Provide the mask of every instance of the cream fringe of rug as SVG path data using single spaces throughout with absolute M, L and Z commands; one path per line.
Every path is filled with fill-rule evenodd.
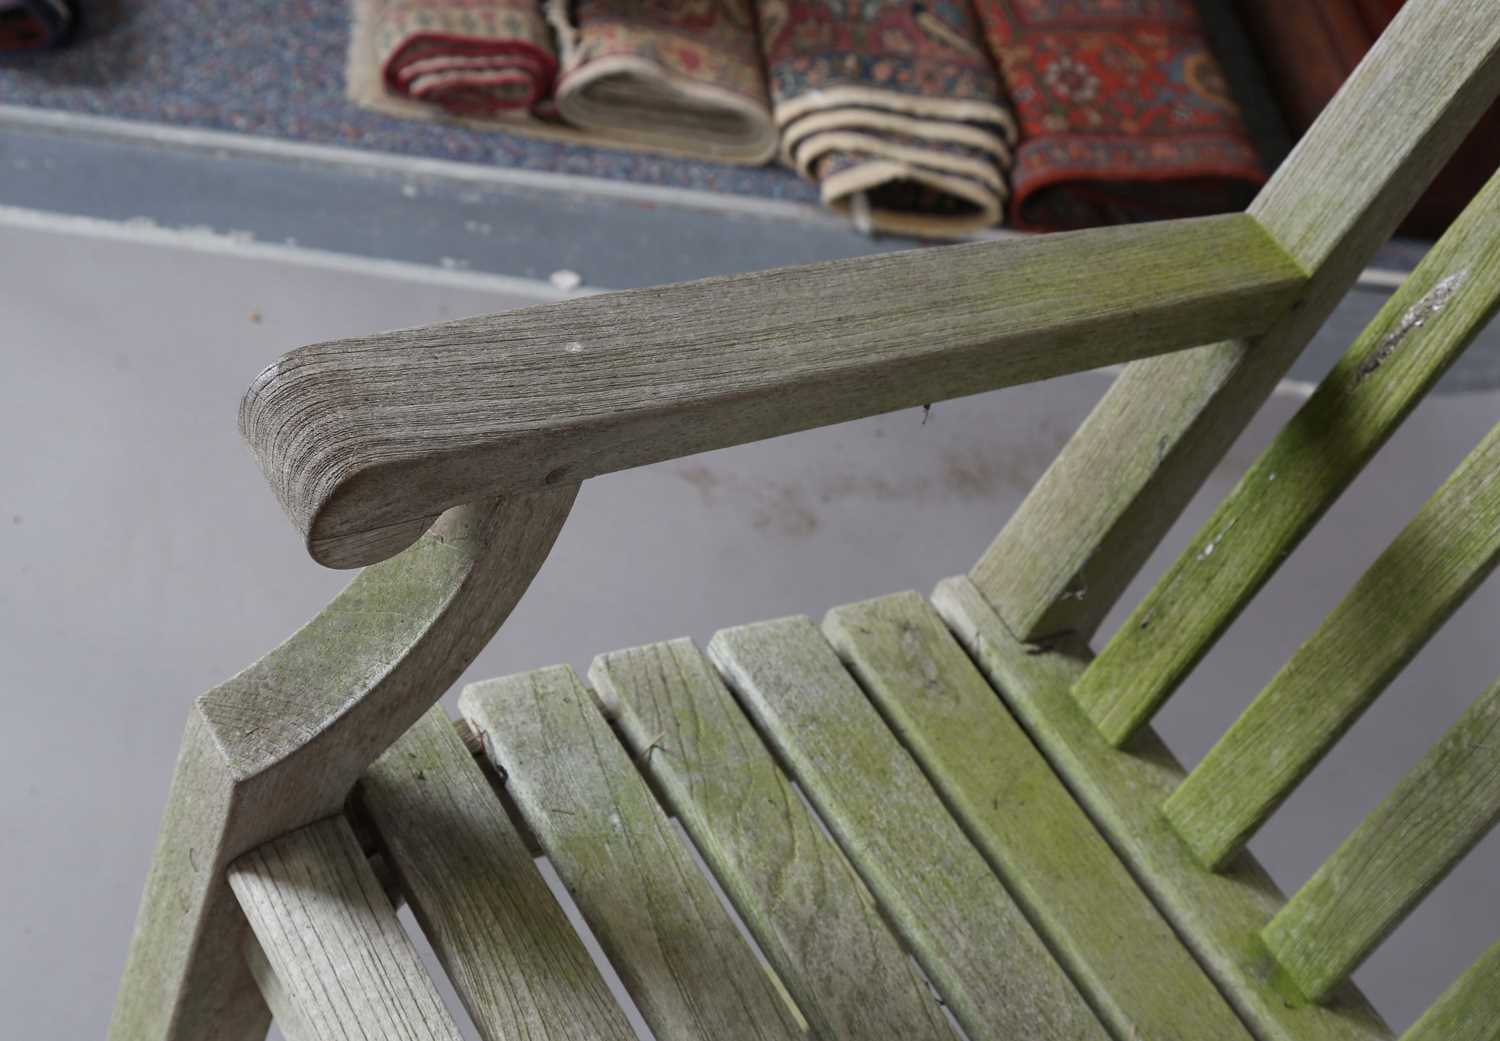
M 1002 107 L 969 101 L 918 98 L 898 93 L 848 88 L 809 93 L 775 109 L 781 132 L 781 159 L 808 180 L 817 181 L 824 204 L 869 229 L 919 237 L 948 238 L 1000 224 L 1009 190 L 1003 173 L 1011 166 L 1014 125 L 1010 113 Z M 947 211 L 886 205 L 893 188 L 942 199 L 951 204 Z

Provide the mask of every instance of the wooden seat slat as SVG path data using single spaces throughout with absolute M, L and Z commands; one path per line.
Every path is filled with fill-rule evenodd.
M 885 1036 L 921 1041 L 954 1041 L 933 994 L 879 914 L 875 901 L 832 839 L 827 836 L 700 651 L 687 639 L 600 655 L 589 672 L 590 679 L 636 761 L 688 833 L 809 1022 L 813 1034 L 828 1041 L 857 1041 Z
M 789 1041 L 803 1034 L 794 1014 L 756 958 L 589 695 L 569 667 L 557 667 L 470 685 L 459 698 L 462 715 L 483 735 L 488 756 L 505 777 L 506 790 L 553 865 L 657 1041 Z
M 957 824 L 912 758 L 900 745 L 818 630 L 806 618 L 795 617 L 719 631 L 709 643 L 708 653 L 738 699 L 820 815 L 973 1041 L 1007 1041 L 1021 1037 L 1042 1041 L 1104 1041 L 1109 1035 L 1017 904 Z
M 1075 801 L 930 606 L 916 593 L 904 593 L 833 609 L 825 619 L 822 630 L 923 769 L 974 843 L 984 854 L 1117 1037 L 1250 1039 L 1249 1033 Z
M 297 1007 L 298 1041 L 461 1041 L 460 1034 L 346 820 L 341 815 L 311 824 L 263 845 L 236 860 L 228 870 L 228 882 L 244 911 L 286 1002 Z
M 546 885 L 522 839 L 441 706 L 433 708 L 365 773 L 356 792 L 359 804 L 378 833 L 381 848 L 423 930 L 484 1041 L 633 1041 L 635 1034 Z
M 1070 690 L 1087 663 L 1087 654 L 1072 646 L 1023 644 L 1008 629 L 971 581 L 960 576 L 938 584 L 932 603 L 1062 779 L 1260 1041 L 1389 1041 L 1393 1034 L 1352 983 L 1337 989 L 1323 1005 L 1299 999 L 1293 990 L 1277 985 L 1276 963 L 1257 935 L 1285 902 L 1282 894 L 1249 852 L 1241 852 L 1221 874 L 1204 870 L 1161 813 L 1160 805 L 1184 777 L 1183 769 L 1150 727 L 1144 728 L 1126 749 L 1116 749 L 1103 739 L 1073 698 Z

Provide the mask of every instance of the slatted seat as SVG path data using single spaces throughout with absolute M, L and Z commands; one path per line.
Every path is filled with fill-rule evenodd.
M 1500 305 L 1500 174 L 1436 245 L 1095 657 L 1089 640 L 1189 498 L 1500 86 L 1500 1 L 1411 2 L 1247 213 L 1030 240 L 980 243 L 626 293 L 304 348 L 268 368 L 246 396 L 240 424 L 313 557 L 332 566 L 369 565 L 326 610 L 278 649 L 197 701 L 188 726 L 113 1025 L 112 1041 L 248 1041 L 276 1018 L 289 1039 L 453 1040 L 461 1033 L 394 908 L 406 902 L 483 1039 L 628 1039 L 636 1014 L 654 1038 L 1388 1041 L 1393 1035 L 1349 976 L 1500 817 L 1500 684 L 1486 692 L 1295 894 L 1282 895 L 1245 848 L 1250 838 L 1500 559 L 1500 426 L 1475 448 L 1191 773 L 1151 730 L 1154 715 Z M 724 628 L 702 650 L 684 639 L 600 654 L 584 679 L 560 666 L 468 685 L 455 722 L 434 706 L 509 613 L 546 557 L 585 477 L 899 407 L 1122 361 L 1123 373 L 968 575 L 827 612 Z M 1500 942 L 1451 986 L 1401 1041 L 1500 1041 Z M 568 892 L 558 900 L 532 855 L 539 851 Z

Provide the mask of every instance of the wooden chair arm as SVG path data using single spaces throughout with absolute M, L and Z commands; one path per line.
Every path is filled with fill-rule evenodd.
M 261 373 L 241 405 L 241 428 L 315 560 L 348 568 L 384 559 L 413 542 L 448 506 L 494 495 L 513 495 L 641 464 L 1262 331 L 1295 302 L 1305 275 L 1253 218 L 1238 214 L 1036 238 L 947 246 L 591 297 L 413 329 L 312 345 L 290 353 Z

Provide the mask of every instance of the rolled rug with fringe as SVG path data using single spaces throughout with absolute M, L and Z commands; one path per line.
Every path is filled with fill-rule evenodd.
M 1266 176 L 1219 66 L 1209 50 L 1195 6 L 1190 0 L 1131 0 L 1101 5 L 1073 0 L 976 0 L 976 10 L 1019 119 L 1021 134 L 1011 178 L 1011 222 L 1020 229 L 1055 230 L 1243 210 Z
M 752 0 L 549 0 L 548 14 L 557 30 L 563 53 L 556 100 L 560 117 L 577 127 L 603 132 L 616 141 L 634 141 L 712 160 L 756 165 L 774 157 L 777 141 L 761 67 Z
M 378 9 L 377 41 L 383 81 L 390 92 L 431 104 L 459 116 L 483 116 L 512 111 L 527 111 L 551 94 L 559 64 L 540 0 L 390 0 Z
M 817 0 L 763 0 L 758 6 L 762 42 L 783 161 L 819 185 L 824 204 L 876 229 L 926 237 L 951 237 L 999 223 L 1007 191 L 1004 172 L 1009 165 L 1017 128 L 968 1 L 920 3 L 869 0 L 837 5 Z
M 0 0 L 0 51 L 32 50 L 56 46 L 65 41 L 73 28 L 76 18 L 73 0 Z

